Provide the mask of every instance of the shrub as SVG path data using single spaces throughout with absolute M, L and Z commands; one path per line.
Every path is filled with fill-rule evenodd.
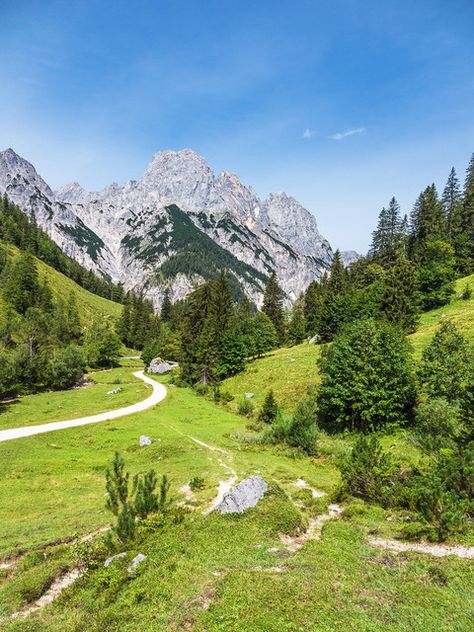
M 322 426 L 328 429 L 375 430 L 389 424 L 400 424 L 410 417 L 415 398 L 415 386 L 409 349 L 402 333 L 389 324 L 369 319 L 355 322 L 334 340 L 333 344 L 321 358 L 322 381 L 318 396 L 319 420 Z
M 315 396 L 310 395 L 299 402 L 288 425 L 287 430 L 286 441 L 290 446 L 299 448 L 310 455 L 316 454 L 316 445 L 319 432 L 317 424 L 317 409 Z
M 209 385 L 200 383 L 199 383 L 194 386 L 195 393 L 201 396 L 206 396 L 209 392 Z
M 157 512 L 166 513 L 170 502 L 168 496 L 170 484 L 165 474 L 161 479 L 159 493 L 155 492 L 158 481 L 155 470 L 150 470 L 142 477 L 136 475 L 133 480 L 133 485 L 131 489 L 129 485 L 130 475 L 125 470 L 125 462 L 118 452 L 115 452 L 112 468 L 106 468 L 106 489 L 107 493 L 106 508 L 116 516 L 117 522 L 112 531 L 121 543 L 133 540 L 136 532 L 136 518 L 145 519 L 150 515 Z M 109 544 L 113 543 L 109 537 Z
M 438 541 L 443 541 L 451 534 L 462 530 L 466 522 L 466 514 L 468 506 L 467 498 L 463 495 L 459 496 L 454 492 L 447 489 L 435 472 L 418 478 L 415 485 L 415 496 L 416 508 L 427 522 L 432 526 L 435 536 Z
M 459 435 L 460 431 L 459 413 L 458 408 L 442 398 L 434 398 L 420 403 L 416 410 L 416 423 L 414 429 L 413 437 L 416 444 L 426 453 L 433 453 L 439 451 L 439 448 L 453 447 L 453 439 Z
M 471 298 L 472 294 L 472 292 L 471 287 L 469 283 L 467 283 L 461 295 L 461 298 L 464 300 L 468 300 Z
M 49 384 L 52 389 L 65 389 L 70 388 L 76 384 L 84 374 L 85 368 L 85 357 L 81 348 L 73 346 L 68 346 L 55 352 L 49 366 Z
M 472 381 L 473 372 L 471 356 L 473 350 L 451 321 L 444 321 L 428 346 L 423 352 L 422 359 L 418 373 L 418 377 L 421 390 L 431 397 L 443 397 L 452 402 L 462 397 L 465 390 Z
M 254 412 L 254 404 L 251 400 L 247 398 L 243 398 L 239 403 L 237 410 L 237 413 L 240 415 L 248 418 L 252 416 Z
M 277 417 L 278 413 L 278 406 L 272 389 L 270 389 L 266 396 L 258 417 L 260 422 L 264 423 L 269 424 L 273 423 Z
M 389 486 L 394 480 L 395 469 L 389 456 L 383 452 L 377 437 L 373 436 L 369 437 L 362 435 L 357 440 L 350 454 L 340 462 L 339 467 L 342 479 L 342 491 L 347 492 L 354 496 L 377 502 L 383 505 L 387 504 L 387 494 Z
M 194 476 L 194 477 L 190 479 L 189 484 L 190 489 L 193 491 L 201 490 L 205 488 L 205 483 L 204 479 L 198 476 Z

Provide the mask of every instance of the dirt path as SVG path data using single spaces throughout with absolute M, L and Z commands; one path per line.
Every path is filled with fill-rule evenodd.
M 146 410 L 159 403 L 166 397 L 167 391 L 164 385 L 144 375 L 144 371 L 137 371 L 132 374 L 147 384 L 151 385 L 153 390 L 152 394 L 144 400 L 135 404 L 122 408 L 90 416 L 75 419 L 19 428 L 8 429 L 0 431 L 0 442 L 17 439 L 38 434 L 80 426 L 107 421 Z
M 458 545 L 454 546 L 440 544 L 420 543 L 407 543 L 389 539 L 384 539 L 370 538 L 368 543 L 378 548 L 387 549 L 398 552 L 414 551 L 431 555 L 437 557 L 455 556 L 460 558 L 469 559 L 474 559 L 474 547 L 470 547 Z
M 79 568 L 75 568 L 59 578 L 55 580 L 47 592 L 43 595 L 32 605 L 12 615 L 12 618 L 26 618 L 32 613 L 43 608 L 51 603 L 59 596 L 62 591 L 76 581 L 81 576 L 82 572 Z
M 336 504 L 332 504 L 328 506 L 328 512 L 320 515 L 314 518 L 310 518 L 308 522 L 308 527 L 305 532 L 297 536 L 293 536 L 285 534 L 280 534 L 280 540 L 287 550 L 291 552 L 295 552 L 302 548 L 309 539 L 320 540 L 322 531 L 325 522 L 337 518 L 342 511 L 342 508 Z
M 210 507 L 204 510 L 203 513 L 207 514 L 214 510 L 220 503 L 225 495 L 232 487 L 238 479 L 237 474 L 234 469 L 224 462 L 223 458 L 218 458 L 217 461 L 218 465 L 227 471 L 231 476 L 227 479 L 219 482 L 217 494 Z M 199 445 L 213 452 L 217 452 L 230 459 L 232 458 L 229 453 L 221 449 L 203 442 L 193 437 L 189 436 L 190 439 Z

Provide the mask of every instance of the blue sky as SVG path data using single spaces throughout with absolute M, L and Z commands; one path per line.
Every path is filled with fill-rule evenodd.
M 0 148 L 10 146 L 30 161 L 53 187 L 76 179 L 89 190 L 139 176 L 155 151 L 191 147 L 206 157 L 214 169 L 235 172 L 263 196 L 272 191 L 286 190 L 315 214 L 322 232 L 336 248 L 366 250 L 379 210 L 394 194 L 408 213 L 419 191 L 433 181 L 442 188 L 452 165 L 462 177 L 474 145 L 474 3 L 469 0 L 414 0 L 252 1 L 97 1 L 2 0 L 0 26 Z

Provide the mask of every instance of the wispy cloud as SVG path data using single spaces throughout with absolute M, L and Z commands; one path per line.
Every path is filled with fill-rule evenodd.
M 361 127 L 359 128 L 352 129 L 344 132 L 339 132 L 329 136 L 330 139 L 336 140 L 338 141 L 353 135 L 358 134 L 364 133 L 367 129 L 365 127 Z
M 315 136 L 316 132 L 308 128 L 306 128 L 303 133 L 303 138 L 305 139 L 309 139 Z

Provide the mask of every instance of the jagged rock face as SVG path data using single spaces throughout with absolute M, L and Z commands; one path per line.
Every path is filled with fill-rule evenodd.
M 165 151 L 155 155 L 140 179 L 120 184 L 114 183 L 98 192 L 88 192 L 77 183 L 66 185 L 53 192 L 37 173 L 32 165 L 10 150 L 0 152 L 0 190 L 27 213 L 33 212 L 40 226 L 45 229 L 65 252 L 87 267 L 123 283 L 126 289 L 139 288 L 159 307 L 166 287 L 170 288 L 172 301 L 182 298 L 195 286 L 225 268 L 233 275 L 249 298 L 260 304 L 266 280 L 271 272 L 275 271 L 289 303 L 329 266 L 332 256 L 331 246 L 319 233 L 315 218 L 294 199 L 281 193 L 261 201 L 253 189 L 242 184 L 236 175 L 223 172 L 215 176 L 204 158 L 189 149 L 176 152 Z
M 345 267 L 347 267 L 353 263 L 354 263 L 359 260 L 362 256 L 360 254 L 353 250 L 348 250 L 350 251 L 341 251 L 340 253 L 342 262 Z

